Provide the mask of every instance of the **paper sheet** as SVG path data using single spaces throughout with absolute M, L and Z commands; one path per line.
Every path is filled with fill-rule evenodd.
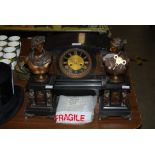
M 59 100 L 56 113 L 56 123 L 74 124 L 82 124 L 91 122 L 93 119 L 94 114 L 94 110 L 97 100 L 97 96 L 65 96 L 61 95 L 59 99 Z

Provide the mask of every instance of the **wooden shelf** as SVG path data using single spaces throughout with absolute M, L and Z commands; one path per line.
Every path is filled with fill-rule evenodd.
M 57 31 L 64 32 L 62 31 L 71 32 L 96 32 L 105 33 L 109 31 L 109 30 L 108 26 L 104 25 L 98 25 L 92 26 L 88 25 L 82 26 L 78 25 L 74 26 L 68 25 L 49 25 L 45 26 L 47 25 L 38 26 L 40 25 L 36 26 L 30 25 L 26 26 L 25 24 L 25 26 L 19 25 L 1 25 L 0 28 L 0 30 L 15 31 Z

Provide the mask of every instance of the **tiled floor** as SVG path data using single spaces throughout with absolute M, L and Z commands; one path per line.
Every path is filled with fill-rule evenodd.
M 142 63 L 144 64 L 140 66 L 135 63 L 136 62 L 131 62 L 130 66 L 130 70 L 131 76 L 135 83 L 135 88 L 137 96 L 140 112 L 141 110 L 142 118 L 142 128 L 155 128 L 155 26 L 152 27 L 148 26 L 110 26 L 110 29 L 114 37 L 116 36 L 121 37 L 127 39 L 128 43 L 126 46 L 128 56 L 133 59 L 137 56 L 147 59 L 148 61 Z

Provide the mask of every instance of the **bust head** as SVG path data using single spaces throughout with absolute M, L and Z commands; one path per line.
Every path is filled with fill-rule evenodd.
M 32 43 L 32 47 L 34 50 L 36 55 L 40 55 L 42 53 L 45 41 L 45 37 L 43 36 L 35 36 L 34 38 L 33 36 Z

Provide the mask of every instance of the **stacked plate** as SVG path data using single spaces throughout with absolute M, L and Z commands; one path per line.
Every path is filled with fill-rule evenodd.
M 14 70 L 15 66 L 17 63 L 17 58 L 19 57 L 21 49 L 21 44 L 20 37 L 18 36 L 11 36 L 9 37 L 5 35 L 0 35 L 0 62 L 7 63 L 5 64 L 9 64 L 11 65 L 13 70 Z

